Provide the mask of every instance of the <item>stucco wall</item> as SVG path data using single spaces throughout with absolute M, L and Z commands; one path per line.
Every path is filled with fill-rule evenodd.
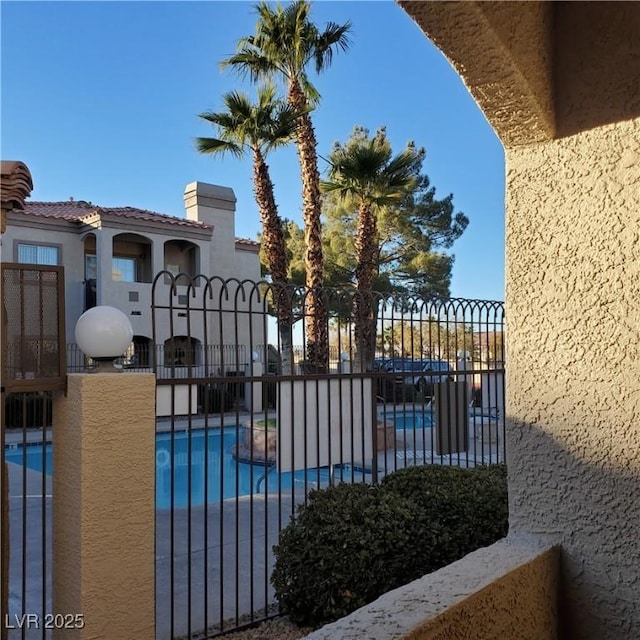
M 532 1 L 524 2 L 459 1 L 439 2 L 425 2 L 421 0 L 397 0 L 400 4 L 450 61 L 477 102 L 489 117 L 490 122 L 503 143 L 508 146 L 552 138 L 555 130 L 553 102 L 553 31 L 553 3 Z
M 53 612 L 83 614 L 85 627 L 79 629 L 62 628 L 54 632 L 53 639 L 151 640 L 155 635 L 154 589 L 155 585 L 155 486 L 155 377 L 150 374 L 70 374 L 68 378 L 68 392 L 55 398 L 53 434 L 53 551 L 54 557 Z
M 384 595 L 374 602 L 341 619 L 307 636 L 307 640 L 436 640 L 556 640 L 558 549 L 541 547 L 532 539 L 505 540 L 481 549 L 442 569 Z
M 506 228 L 507 390 L 510 535 L 533 533 L 562 544 L 562 638 L 640 639 L 640 319 L 640 3 L 579 2 L 529 3 L 399 2 L 451 60 L 506 146 Z M 551 110 L 551 118 L 543 116 L 542 104 Z
M 567 622 L 576 638 L 640 638 L 640 414 L 640 119 L 594 129 L 536 147 L 507 150 L 507 378 L 507 410 L 513 421 L 509 429 L 510 525 L 512 532 L 530 531 L 562 543 Z

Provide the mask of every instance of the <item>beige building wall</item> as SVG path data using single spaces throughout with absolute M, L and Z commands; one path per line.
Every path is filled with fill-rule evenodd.
M 578 638 L 640 638 L 640 634 L 640 420 L 640 119 L 601 127 L 533 148 L 507 151 L 508 196 L 507 201 L 507 411 L 512 420 L 509 433 L 511 533 L 534 532 L 562 543 L 567 621 Z
M 506 150 L 506 317 L 508 448 L 510 507 L 510 538 L 533 534 L 562 546 L 560 638 L 640 639 L 640 335 L 640 3 L 548 3 L 404 2 L 400 3 L 451 60 L 503 142 Z
M 8 225 L 3 238 L 2 261 L 7 262 L 17 260 L 17 242 L 59 246 L 60 263 L 65 269 L 67 343 L 75 343 L 75 323 L 84 310 L 85 290 L 85 239 L 89 238 L 97 259 L 97 304 L 112 305 L 122 310 L 130 319 L 135 335 L 152 338 L 152 284 L 148 281 L 166 267 L 165 244 L 173 240 L 185 240 L 197 247 L 196 273 L 221 278 L 260 281 L 260 268 L 257 245 L 250 241 L 235 241 L 235 195 L 231 188 L 196 182 L 186 187 L 185 200 L 187 218 L 212 225 L 200 229 L 109 215 L 108 210 L 87 220 L 86 224 L 72 224 L 62 219 L 28 216 L 13 211 L 8 214 Z M 121 251 L 124 234 L 135 234 L 140 241 L 149 241 L 150 259 L 143 282 L 121 282 L 112 279 L 112 263 L 115 238 Z M 169 311 L 156 316 L 156 338 L 159 345 L 172 335 L 191 335 L 204 343 L 204 319 L 202 313 L 191 313 L 190 324 L 179 310 L 174 312 L 172 326 Z M 219 314 L 209 313 L 208 342 L 218 342 L 222 334 L 230 344 L 235 338 L 235 319 L 228 313 L 221 330 Z M 256 318 L 251 333 L 247 321 L 240 322 L 237 343 L 248 346 L 250 333 L 256 346 L 265 342 L 263 323 Z M 157 300 L 169 305 L 171 287 L 162 280 L 157 285 Z M 204 287 L 198 287 L 190 302 L 192 307 L 202 306 Z M 238 298 L 225 306 L 232 310 L 236 301 L 239 309 L 245 310 L 248 303 Z M 176 292 L 183 298 L 188 293 L 188 287 L 179 285 Z M 214 307 L 218 301 L 209 300 L 206 307 Z M 251 301 L 253 308 L 260 311 L 260 306 Z M 176 263 L 169 250 L 168 259 Z M 178 299 L 174 298 L 173 305 L 180 306 Z

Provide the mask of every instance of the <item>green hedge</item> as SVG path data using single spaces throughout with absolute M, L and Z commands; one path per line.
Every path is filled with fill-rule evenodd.
M 301 505 L 289 524 L 280 534 L 279 543 L 274 548 L 276 560 L 271 580 L 282 609 L 295 621 L 302 624 L 320 625 L 343 616 L 375 599 L 386 592 L 454 561 L 478 548 L 492 543 L 506 535 L 508 513 L 505 468 L 500 466 L 465 469 L 427 465 L 403 470 L 388 475 L 379 486 L 342 484 L 310 493 L 307 505 Z

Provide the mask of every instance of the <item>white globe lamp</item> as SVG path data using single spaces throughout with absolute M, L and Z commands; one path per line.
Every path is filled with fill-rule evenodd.
M 133 330 L 129 318 L 121 311 L 114 307 L 106 305 L 100 305 L 90 309 L 81 315 L 76 324 L 75 331 L 76 342 L 83 353 L 96 361 L 97 367 L 92 371 L 103 373 L 112 373 L 121 372 L 122 369 L 115 367 L 115 360 L 123 355 L 131 343 L 133 336 Z

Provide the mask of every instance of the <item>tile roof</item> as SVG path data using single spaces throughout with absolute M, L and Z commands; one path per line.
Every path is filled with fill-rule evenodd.
M 235 237 L 235 243 L 249 247 L 254 247 L 258 248 L 260 247 L 260 243 L 256 241 L 248 239 Z
M 81 222 L 89 217 L 104 215 L 169 224 L 179 226 L 205 229 L 209 229 L 213 227 L 205 223 L 186 219 L 132 207 L 101 207 L 82 200 L 76 201 L 71 200 L 60 202 L 25 202 L 24 214 L 41 217 L 61 219 L 71 222 Z
M 33 187 L 32 178 L 28 167 L 23 163 L 19 161 L 6 161 L 2 160 L 0 164 L 1 202 L 8 208 L 14 208 L 23 209 L 25 198 L 29 196 Z
M 70 200 L 59 202 L 46 202 L 30 201 L 24 203 L 24 209 L 21 213 L 30 216 L 61 219 L 71 222 L 79 222 L 97 215 L 105 215 L 163 223 L 186 227 L 205 229 L 213 229 L 212 225 L 197 221 L 177 217 L 132 207 L 99 207 L 90 202 Z M 235 238 L 235 243 L 248 247 L 259 247 L 260 243 L 251 239 L 241 238 Z

